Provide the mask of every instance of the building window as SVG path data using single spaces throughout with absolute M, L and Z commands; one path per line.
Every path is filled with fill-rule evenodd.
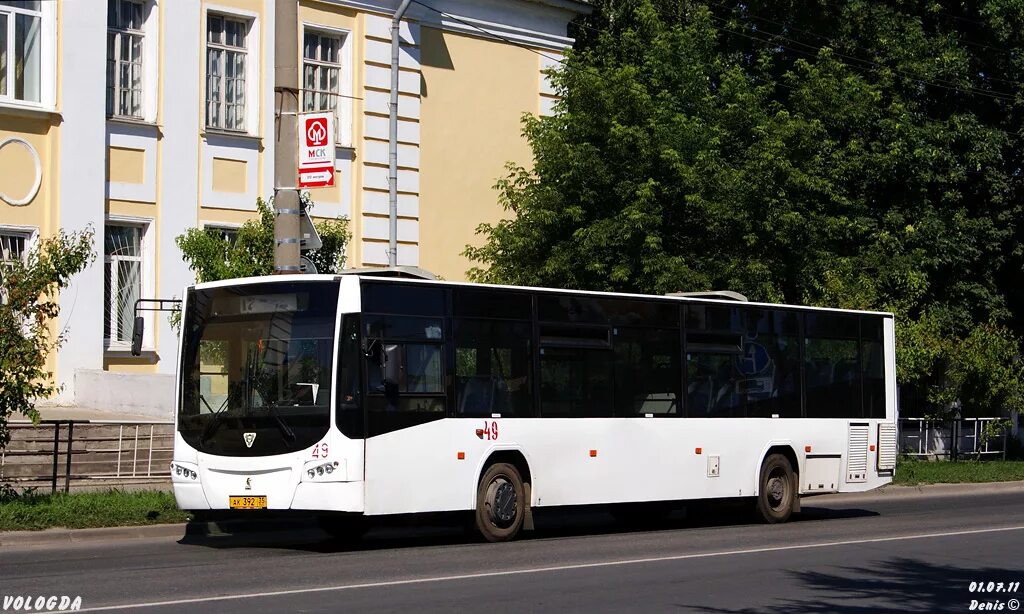
M 42 0 L 0 0 L 0 99 L 10 99 L 37 103 L 41 101 L 42 65 Z
M 222 240 L 229 246 L 234 246 L 238 237 L 239 227 L 226 226 L 206 225 L 204 229 L 206 233 Z
M 207 64 L 206 125 L 211 128 L 242 131 L 246 129 L 246 102 L 247 40 L 249 25 L 245 20 L 210 13 L 207 20 Z
M 24 262 L 28 243 L 29 235 L 23 233 L 11 232 L 0 229 L 0 303 L 6 303 L 7 298 L 4 280 L 7 273 L 15 262 Z
M 331 34 L 310 30 L 304 32 L 303 53 L 303 110 L 309 112 L 332 112 L 335 116 L 335 125 L 340 126 L 343 118 L 339 117 L 339 100 L 341 92 L 340 87 L 342 75 L 342 47 L 344 39 L 340 34 Z
M 142 296 L 143 254 L 143 243 L 144 227 L 139 225 L 119 224 L 107 224 L 105 228 L 105 309 L 104 338 L 107 345 L 131 343 L 134 320 L 134 308 L 136 300 Z
M 106 109 L 108 116 L 118 116 L 142 118 L 144 107 L 143 84 L 143 57 L 145 6 L 141 0 L 110 0 L 108 4 L 107 61 L 107 86 Z

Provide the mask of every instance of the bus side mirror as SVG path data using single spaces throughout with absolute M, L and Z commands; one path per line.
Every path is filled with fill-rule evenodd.
M 399 382 L 401 369 L 401 361 L 400 346 L 396 344 L 384 346 L 384 350 L 382 354 L 383 363 L 382 369 L 386 383 L 397 386 Z
M 132 336 L 131 355 L 140 357 L 144 334 L 145 321 L 143 316 L 136 316 L 134 320 Z

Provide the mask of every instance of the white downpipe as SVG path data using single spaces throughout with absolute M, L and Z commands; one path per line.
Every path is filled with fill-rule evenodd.
M 398 169 L 397 139 L 398 135 L 398 103 L 399 81 L 400 33 L 401 20 L 412 0 L 403 0 L 392 18 L 391 31 L 391 73 L 389 115 L 389 231 L 388 264 L 393 267 L 398 265 L 397 258 L 397 223 L 398 209 L 397 205 Z

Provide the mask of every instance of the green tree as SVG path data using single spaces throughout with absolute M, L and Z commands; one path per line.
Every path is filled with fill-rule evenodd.
M 176 237 L 176 242 L 189 266 L 196 274 L 197 283 L 243 277 L 273 274 L 274 212 L 270 203 L 259 198 L 257 202 L 257 219 L 246 222 L 239 230 L 233 243 L 224 240 L 219 231 L 203 228 L 191 228 L 184 234 Z M 347 218 L 318 221 L 315 225 L 323 244 L 322 249 L 306 254 L 321 273 L 333 273 L 343 269 L 345 261 L 345 248 L 350 238 Z M 314 206 L 305 192 L 301 197 L 304 205 L 309 211 Z
M 554 117 L 524 117 L 524 134 L 534 150 L 531 166 L 511 165 L 496 187 L 511 218 L 478 228 L 486 241 L 464 253 L 479 264 L 468 273 L 476 281 L 654 293 L 732 288 L 756 300 L 890 310 L 897 314 L 900 344 L 940 344 L 941 352 L 900 356 L 903 381 L 936 389 L 927 396 L 933 403 L 965 393 L 971 381 L 995 385 L 997 377 L 1021 375 L 1010 364 L 1024 321 L 1020 284 L 1024 179 L 1020 130 L 1024 122 L 1024 12 L 1014 0 L 950 4 L 910 0 L 901 3 L 780 1 L 703 3 L 686 0 L 596 0 L 595 13 L 575 25 L 576 45 L 552 79 L 561 98 Z M 1000 344 L 987 362 L 961 363 L 957 350 L 969 342 Z M 977 400 L 992 412 L 1003 396 Z
M 0 278 L 0 381 L 0 450 L 11 440 L 7 422 L 12 414 L 20 413 L 38 423 L 39 415 L 35 407 L 35 400 L 51 396 L 59 390 L 46 366 L 48 355 L 61 347 L 70 331 L 62 330 L 53 335 L 50 326 L 59 313 L 58 293 L 68 286 L 72 277 L 85 268 L 94 260 L 92 228 L 81 231 L 68 233 L 62 230 L 55 235 L 41 240 L 30 250 L 24 262 L 15 261 L 6 265 Z

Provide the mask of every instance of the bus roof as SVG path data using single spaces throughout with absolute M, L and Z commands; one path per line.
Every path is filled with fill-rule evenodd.
M 569 293 L 596 297 L 627 298 L 695 303 L 718 304 L 728 306 L 784 307 L 810 311 L 821 311 L 878 315 L 892 318 L 895 315 L 890 312 L 819 307 L 783 303 L 743 302 L 728 299 L 691 296 L 655 295 L 526 286 L 518 286 L 421 279 L 397 276 L 362 273 L 343 275 L 360 280 L 384 281 L 391 283 L 435 285 L 451 287 L 465 287 L 555 293 Z M 192 285 L 195 289 L 205 289 L 255 283 L 297 282 L 333 281 L 340 280 L 344 276 L 335 274 L 305 274 L 301 275 L 274 275 L 230 279 Z

